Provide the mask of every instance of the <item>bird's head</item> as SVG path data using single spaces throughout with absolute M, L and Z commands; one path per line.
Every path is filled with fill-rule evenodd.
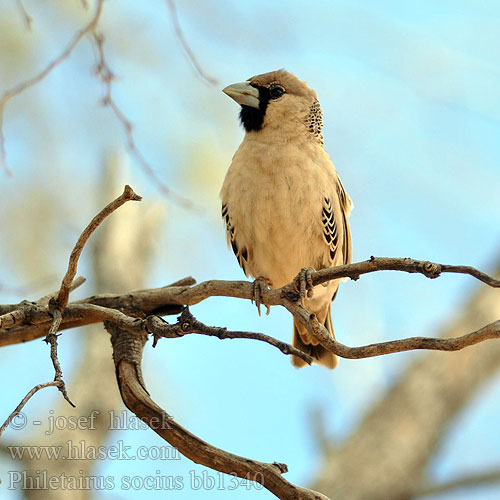
M 244 82 L 229 85 L 222 91 L 241 105 L 240 119 L 247 132 L 258 132 L 265 129 L 294 130 L 298 132 L 306 131 L 322 142 L 321 132 L 322 124 L 322 115 L 315 91 L 308 87 L 306 83 L 287 71 L 283 69 L 276 71 L 255 76 Z

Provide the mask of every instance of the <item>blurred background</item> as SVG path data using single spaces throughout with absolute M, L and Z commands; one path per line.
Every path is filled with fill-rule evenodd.
M 231 251 L 227 250 L 218 194 L 224 175 L 243 136 L 237 105 L 220 91 L 225 86 L 284 66 L 317 91 L 324 115 L 324 142 L 355 205 L 351 218 L 355 262 L 374 256 L 410 257 L 450 264 L 467 264 L 495 274 L 500 272 L 500 4 L 496 1 L 301 1 L 254 2 L 176 0 L 145 2 L 106 0 L 98 26 L 108 67 L 113 72 L 112 97 L 133 130 L 133 150 L 122 121 L 102 102 L 108 89 L 95 73 L 99 50 L 88 35 L 46 78 L 6 103 L 4 113 L 6 162 L 0 168 L 0 304 L 35 299 L 58 288 L 73 245 L 88 221 L 129 182 L 145 201 L 127 205 L 105 222 L 84 252 L 79 271 L 88 279 L 72 298 L 165 285 L 189 275 L 201 280 L 245 278 Z M 431 486 L 474 475 L 500 472 L 500 347 L 494 340 L 459 353 L 407 353 L 356 361 L 342 360 L 334 373 L 316 366 L 297 371 L 283 354 L 263 343 L 241 340 L 225 341 L 193 335 L 146 346 L 143 366 L 150 395 L 182 425 L 214 445 L 257 460 L 287 462 L 290 482 L 315 488 L 334 498 L 497 499 L 500 485 L 492 481 L 438 494 Z M 46 433 L 50 416 L 123 412 L 114 378 L 108 334 L 98 328 L 65 331 L 59 340 L 61 365 L 76 409 L 70 410 L 53 388 L 38 393 L 25 408 L 26 428 L 6 431 L 0 455 L 2 499 L 39 498 L 153 499 L 162 498 L 273 498 L 256 484 L 240 484 L 174 454 L 166 460 L 151 459 L 78 461 L 13 459 L 7 446 L 61 444 L 83 440 L 90 446 L 164 447 L 166 443 L 150 430 L 110 430 L 104 418 L 99 431 Z M 433 281 L 420 276 L 386 272 L 363 276 L 359 281 L 343 283 L 332 310 L 338 339 L 349 346 L 419 335 L 461 334 L 500 318 L 499 294 L 465 276 L 447 275 Z M 0 94 L 39 73 L 65 49 L 77 32 L 91 20 L 97 3 L 77 0 L 0 0 Z M 30 388 L 54 377 L 47 344 L 38 340 L 0 349 L 2 422 Z M 293 322 L 287 312 L 276 308 L 262 318 L 248 301 L 214 298 L 192 308 L 193 314 L 206 324 L 267 333 L 290 343 Z M 24 491 L 8 488 L 14 471 L 40 476 L 45 469 L 49 476 L 112 477 L 114 487 L 85 491 Z M 144 478 L 175 477 L 181 489 L 148 489 Z M 180 28 L 205 78 L 188 53 L 176 28 Z M 218 482 L 197 488 L 203 474 Z M 28 30 L 23 5 L 33 22 Z

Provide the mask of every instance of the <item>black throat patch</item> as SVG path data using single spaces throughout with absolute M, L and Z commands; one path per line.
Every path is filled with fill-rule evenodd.
M 269 103 L 270 97 L 268 88 L 259 86 L 256 86 L 259 92 L 259 109 L 250 106 L 242 105 L 239 117 L 243 126 L 247 132 L 261 130 L 263 123 L 267 107 Z

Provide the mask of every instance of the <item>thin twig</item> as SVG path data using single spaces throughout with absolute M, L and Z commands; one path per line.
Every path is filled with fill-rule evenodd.
M 19 415 L 22 409 L 28 401 L 35 393 L 44 388 L 54 386 L 59 387 L 62 381 L 52 381 L 45 383 L 39 384 L 34 387 L 27 394 L 12 413 L 8 417 L 0 428 L 0 437 L 9 425 L 14 418 Z
M 175 4 L 173 0 L 166 0 L 167 4 L 174 27 L 175 32 L 185 52 L 189 61 L 190 61 L 198 75 L 208 84 L 213 86 L 218 85 L 218 81 L 214 78 L 206 74 L 201 67 L 194 53 L 187 42 L 182 31 L 179 21 Z
M 154 336 L 153 348 L 160 338 L 178 338 L 188 334 L 201 334 L 210 336 L 214 336 L 220 339 L 251 339 L 265 342 L 279 349 L 283 354 L 290 355 L 294 355 L 299 357 L 309 364 L 313 363 L 313 358 L 302 351 L 286 343 L 265 334 L 259 333 L 239 331 L 230 331 L 224 327 L 219 327 L 207 326 L 195 318 L 186 307 L 177 320 L 177 323 L 172 325 L 165 322 L 156 316 L 150 316 L 145 320 L 146 324 L 146 330 Z
M 29 15 L 22 1 L 23 0 L 16 0 L 16 2 L 18 9 L 25 24 L 27 30 L 31 31 L 32 27 L 33 18 Z
M 38 300 L 35 302 L 39 305 L 47 305 L 52 298 L 56 298 L 59 293 L 59 290 L 57 291 L 42 297 Z M 73 291 L 82 285 L 86 280 L 86 278 L 82 276 L 78 276 L 80 277 L 75 278 L 70 287 L 69 291 L 71 292 Z
M 57 386 L 66 401 L 73 407 L 75 406 L 68 396 L 66 385 L 63 379 L 62 370 L 58 357 L 57 350 L 58 345 L 57 340 L 58 335 L 57 335 L 62 319 L 61 308 L 60 310 L 54 298 L 49 306 L 53 315 L 53 321 L 44 342 L 50 345 L 50 355 L 55 372 L 54 381 L 59 383 Z
M 122 194 L 100 211 L 91 221 L 81 234 L 70 256 L 67 271 L 62 281 L 61 286 L 56 298 L 50 299 L 48 309 L 53 319 L 48 333 L 45 340 L 50 346 L 51 359 L 55 370 L 55 376 L 54 380 L 60 382 L 58 387 L 64 398 L 73 406 L 74 405 L 69 398 L 64 380 L 63 381 L 62 371 L 57 353 L 57 336 L 62 320 L 64 310 L 68 304 L 69 294 L 77 271 L 78 261 L 85 245 L 91 235 L 102 222 L 107 217 L 125 203 L 129 201 L 140 201 L 142 198 L 134 192 L 130 186 L 126 185 Z
M 372 256 L 369 260 L 333 268 L 326 268 L 318 271 L 312 274 L 312 280 L 314 285 L 338 278 L 348 277 L 354 280 L 358 279 L 360 275 L 380 271 L 401 271 L 409 273 L 419 273 L 431 279 L 435 279 L 443 273 L 456 273 L 469 275 L 479 280 L 492 287 L 500 288 L 500 280 L 492 277 L 482 272 L 471 266 L 462 266 L 442 264 L 428 261 L 424 261 L 407 258 L 398 258 L 376 257 Z
M 171 287 L 174 286 L 191 286 L 195 284 L 196 284 L 196 280 L 191 276 L 190 276 L 183 278 L 174 282 L 169 285 L 166 285 Z
M 68 302 L 70 288 L 77 271 L 78 260 L 89 237 L 101 223 L 108 216 L 126 202 L 131 201 L 139 201 L 143 198 L 136 194 L 130 186 L 126 185 L 122 194 L 99 212 L 91 221 L 81 234 L 70 256 L 67 271 L 62 281 L 60 290 L 56 300 L 60 308 L 64 309 Z
M 104 219 L 125 203 L 129 201 L 140 201 L 142 198 L 134 192 L 130 186 L 126 185 L 122 194 L 103 209 L 95 216 L 81 234 L 70 256 L 67 270 L 57 295 L 42 297 L 39 302 L 34 304 L 23 302 L 19 309 L 1 317 L 0 325 L 15 324 L 30 319 L 33 313 L 43 311 L 52 318 L 45 342 L 50 344 L 50 354 L 55 372 L 54 380 L 63 396 L 71 405 L 75 406 L 69 398 L 63 377 L 62 370 L 58 357 L 57 349 L 58 345 L 57 338 L 63 317 L 63 313 L 68 303 L 70 291 L 83 283 L 84 278 L 74 279 L 77 271 L 78 261 L 85 245 L 91 235 Z M 48 307 L 40 307 L 48 299 Z
M 43 80 L 47 75 L 63 61 L 68 58 L 79 43 L 86 35 L 94 30 L 98 23 L 102 10 L 103 0 L 97 0 L 96 10 L 93 17 L 87 25 L 77 33 L 62 53 L 48 64 L 41 72 L 31 78 L 20 83 L 4 92 L 0 100 L 0 163 L 8 174 L 12 174 L 7 164 L 5 144 L 5 139 L 3 131 L 4 113 L 7 102 L 14 97 Z
M 138 147 L 135 140 L 133 124 L 118 105 L 115 100 L 112 93 L 112 86 L 115 76 L 107 62 L 104 51 L 104 36 L 93 30 L 93 38 L 97 52 L 97 62 L 95 68 L 95 72 L 105 87 L 105 95 L 103 99 L 103 104 L 111 109 L 113 113 L 123 127 L 126 138 L 126 143 L 128 151 L 136 160 L 142 168 L 164 195 L 175 201 L 181 206 L 188 209 L 197 209 L 196 205 L 190 200 L 176 193 L 163 183 Z

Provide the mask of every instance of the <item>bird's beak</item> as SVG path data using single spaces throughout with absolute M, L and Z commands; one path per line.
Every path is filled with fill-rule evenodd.
M 242 82 L 230 85 L 223 89 L 223 92 L 237 102 L 238 104 L 248 106 L 259 109 L 259 93 L 258 89 L 254 87 L 247 82 Z

